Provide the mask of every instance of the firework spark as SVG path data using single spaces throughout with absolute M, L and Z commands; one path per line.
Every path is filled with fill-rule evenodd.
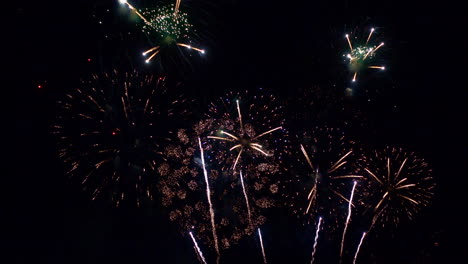
M 348 215 L 346 220 L 345 225 L 343 232 L 341 243 L 340 254 L 340 262 L 341 264 L 342 256 L 343 252 L 344 244 L 345 237 L 349 222 L 351 218 L 351 207 L 353 199 L 355 189 L 357 182 L 358 181 L 354 181 L 353 183 L 353 187 L 351 193 L 348 205 Z
M 313 264 L 316 251 L 317 244 L 318 242 L 320 227 L 321 227 L 322 217 L 320 217 L 318 222 L 315 236 L 313 248 L 311 262 L 311 264 Z
M 198 138 L 199 145 L 203 170 L 205 180 L 206 184 L 206 191 L 207 199 L 209 204 L 210 218 L 211 218 L 212 232 L 215 245 L 215 249 L 217 253 L 217 263 L 219 263 L 220 253 L 218 244 L 218 240 L 216 232 L 215 218 L 214 213 L 213 206 L 211 200 L 211 193 L 208 179 L 208 175 L 206 170 L 203 151 L 201 140 L 202 139 Z
M 262 237 L 260 228 L 258 228 L 258 233 L 260 241 L 261 249 L 264 263 L 266 264 L 267 262 L 265 251 L 264 249 Z
M 360 242 L 358 246 L 353 260 L 353 264 L 355 264 L 360 250 L 361 246 L 366 235 L 366 232 L 363 232 Z
M 385 66 L 381 66 L 369 65 L 368 63 L 373 60 L 378 49 L 380 49 L 384 44 L 383 42 L 376 46 L 374 45 L 369 45 L 369 41 L 371 37 L 375 30 L 372 28 L 370 32 L 364 45 L 358 45 L 354 47 L 351 42 L 349 34 L 345 35 L 350 49 L 349 53 L 345 57 L 350 60 L 348 64 L 350 70 L 353 74 L 352 82 L 356 82 L 358 73 L 366 68 L 385 70 Z
M 207 263 L 200 248 L 199 247 L 197 242 L 191 231 L 189 233 L 191 237 L 194 244 L 195 249 L 197 254 L 204 264 L 208 264 Z

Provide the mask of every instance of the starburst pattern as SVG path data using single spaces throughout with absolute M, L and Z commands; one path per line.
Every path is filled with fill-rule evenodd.
M 407 218 L 412 219 L 421 208 L 427 206 L 433 194 L 434 182 L 431 174 L 431 170 L 423 159 L 410 152 L 406 152 L 400 148 L 387 147 L 386 149 L 374 151 L 371 155 L 363 156 L 360 162 L 362 175 L 366 177 L 369 187 L 369 195 L 366 203 L 370 208 L 373 214 L 372 221 L 372 226 L 379 222 L 383 227 L 387 224 L 398 224 L 402 218 Z
M 286 188 L 293 188 L 285 192 L 285 202 L 287 207 L 291 208 L 292 212 L 307 223 L 314 222 L 319 217 L 326 219 L 327 229 L 329 233 L 337 228 L 342 222 L 346 213 L 346 206 L 349 202 L 347 195 L 354 180 L 362 180 L 364 177 L 355 173 L 354 162 L 355 158 L 354 151 L 354 142 L 347 140 L 344 134 L 340 129 L 330 128 L 320 128 L 318 127 L 300 137 L 300 142 L 296 152 L 297 161 L 302 165 L 293 171 L 295 177 L 285 182 Z M 359 202 L 354 202 L 352 206 L 356 206 Z
M 64 99 L 58 102 L 60 110 L 56 123 L 53 127 L 53 133 L 57 136 L 59 156 L 66 165 L 66 173 L 71 177 L 82 184 L 84 190 L 90 194 L 93 200 L 99 197 L 109 197 L 117 207 L 125 199 L 139 206 L 142 198 L 153 199 L 153 192 L 156 182 L 155 168 L 159 162 L 161 138 L 167 133 L 158 126 L 162 123 L 169 124 L 173 114 L 184 115 L 185 110 L 178 111 L 177 105 L 184 102 L 177 100 L 171 101 L 165 96 L 167 86 L 164 78 L 135 72 L 121 73 L 116 70 L 108 74 L 94 75 L 88 80 L 83 80 L 80 87 L 71 91 Z
M 383 42 L 377 45 L 373 45 L 369 44 L 369 40 L 370 40 L 375 30 L 374 28 L 371 28 L 369 34 L 365 43 L 360 43 L 358 40 L 358 44 L 355 46 L 352 45 L 352 41 L 350 39 L 350 35 L 348 34 L 345 35 L 349 46 L 349 52 L 345 56 L 349 61 L 349 68 L 352 73 L 353 71 L 353 77 L 352 81 L 355 82 L 357 79 L 357 73 L 367 68 L 385 70 L 385 66 L 380 66 L 372 65 L 371 62 L 375 59 L 376 53 L 384 44 Z

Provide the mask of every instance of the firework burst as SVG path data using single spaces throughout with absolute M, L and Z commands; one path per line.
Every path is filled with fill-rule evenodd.
M 402 218 L 407 218 L 412 219 L 421 208 L 427 206 L 433 194 L 434 182 L 431 176 L 431 170 L 423 159 L 419 158 L 413 153 L 408 153 L 399 148 L 394 148 L 388 147 L 382 150 L 373 152 L 372 155 L 362 157 L 360 161 L 361 174 L 367 178 L 369 192 L 366 196 L 370 202 L 366 202 L 372 212 L 372 223 L 371 227 L 378 223 L 382 225 L 391 224 L 397 225 Z
M 125 0 L 119 0 L 120 3 L 127 6 L 131 11 L 138 15 L 140 19 L 144 22 L 142 29 L 143 32 L 157 43 L 159 44 L 143 52 L 142 55 L 148 58 L 144 61 L 148 63 L 160 52 L 164 46 L 174 45 L 197 51 L 202 54 L 204 54 L 205 50 L 195 47 L 190 44 L 195 33 L 194 26 L 189 21 L 188 14 L 180 10 L 180 6 L 181 0 L 177 0 L 174 4 L 164 5 L 154 9 L 147 9 L 141 12 Z
M 139 205 L 142 198 L 153 199 L 153 192 L 156 182 L 154 171 L 158 163 L 160 155 L 159 143 L 166 131 L 159 128 L 160 122 L 170 123 L 169 119 L 177 112 L 178 100 L 170 101 L 165 97 L 167 84 L 164 78 L 141 74 L 136 72 L 124 73 L 114 71 L 109 74 L 93 75 L 91 79 L 82 81 L 81 87 L 71 91 L 63 100 L 58 102 L 60 109 L 53 131 L 58 140 L 59 155 L 65 164 L 67 174 L 75 180 L 82 184 L 85 191 L 90 193 L 93 201 L 101 196 L 110 198 L 117 207 L 125 199 L 132 201 Z
M 377 45 L 368 44 L 375 30 L 372 27 L 366 39 L 365 43 L 360 43 L 358 42 L 353 45 L 349 34 L 345 35 L 347 42 L 349 46 L 349 51 L 345 56 L 349 63 L 348 62 L 349 69 L 353 74 L 352 80 L 354 83 L 357 79 L 357 74 L 367 68 L 385 70 L 385 67 L 380 65 L 373 65 L 374 60 L 377 52 L 384 44 L 383 42 Z
M 277 99 L 272 95 L 261 94 L 252 96 L 247 91 L 243 93 L 231 94 L 224 98 L 220 98 L 217 102 L 211 104 L 208 117 L 213 120 L 213 129 L 208 137 L 213 142 L 213 146 L 217 151 L 216 159 L 218 163 L 223 164 L 223 169 L 234 171 L 244 169 L 251 165 L 265 164 L 275 160 L 279 163 L 282 163 L 282 156 L 289 151 L 288 142 L 287 138 L 288 134 L 284 126 L 285 120 L 282 116 L 282 107 L 277 105 Z
M 302 164 L 302 168 L 295 172 L 295 177 L 285 183 L 294 189 L 285 193 L 286 206 L 291 208 L 298 218 L 304 219 L 307 224 L 316 219 L 320 216 L 327 220 L 327 229 L 329 233 L 336 229 L 337 226 L 342 224 L 349 201 L 348 197 L 349 187 L 353 180 L 362 180 L 363 177 L 354 173 L 355 169 L 354 164 L 353 142 L 347 140 L 341 130 L 332 128 L 315 128 L 309 133 L 305 133 L 298 148 L 297 153 L 298 162 Z M 355 202 L 352 206 L 357 206 Z
M 202 161 L 200 155 L 200 145 L 198 141 L 198 135 L 192 130 L 179 129 L 177 135 L 165 149 L 163 153 L 165 161 L 161 163 L 157 170 L 161 180 L 158 184 L 162 199 L 162 205 L 168 208 L 169 219 L 179 224 L 182 235 L 196 226 L 198 240 L 216 250 L 216 242 L 213 235 L 213 230 L 216 229 L 216 235 L 220 250 L 229 248 L 243 237 L 247 235 L 252 235 L 255 231 L 255 227 L 264 223 L 266 218 L 259 211 L 258 206 L 251 206 L 247 207 L 245 194 L 242 185 L 240 175 L 226 172 L 219 169 L 217 165 L 211 163 L 212 151 L 211 145 L 203 141 L 202 146 L 204 152 L 206 179 L 202 170 Z M 216 213 L 212 215 L 207 198 L 207 179 L 209 183 L 212 208 Z M 198 129 L 207 124 L 203 121 L 194 126 Z
M 266 221 L 263 211 L 276 205 L 275 198 L 278 194 L 278 177 L 283 173 L 282 156 L 289 148 L 279 151 L 281 146 L 285 146 L 285 138 L 281 131 L 275 131 L 271 134 L 261 136 L 262 142 L 271 155 L 266 156 L 257 150 L 246 149 L 237 161 L 236 170 L 231 170 L 238 155 L 229 149 L 233 147 L 226 144 L 233 142 L 208 137 L 222 129 L 233 135 L 241 129 L 235 130 L 239 124 L 238 111 L 236 100 L 243 101 L 238 95 L 229 94 L 229 99 L 221 99 L 221 106 L 211 105 L 206 118 L 199 121 L 189 129 L 180 129 L 174 135 L 172 142 L 164 151 L 165 162 L 157 169 L 161 176 L 160 189 L 162 193 L 163 205 L 170 210 L 169 217 L 180 224 L 182 233 L 186 233 L 192 226 L 196 226 L 198 239 L 214 249 L 215 242 L 211 233 L 212 228 L 210 222 L 209 209 L 206 203 L 206 190 L 202 187 L 206 185 L 198 169 L 200 161 L 196 151 L 199 147 L 198 136 L 202 140 L 207 173 L 210 184 L 212 204 L 215 211 L 215 226 L 219 240 L 220 249 L 226 249 L 237 243 L 242 237 L 254 234 L 257 227 Z M 260 115 L 253 118 L 247 113 L 248 119 L 243 119 L 244 130 L 254 137 L 263 133 L 255 133 L 254 125 L 271 129 L 267 122 L 281 120 L 275 113 L 280 107 L 269 107 L 275 103 L 274 97 L 260 96 L 249 97 L 251 111 L 257 110 L 256 113 L 269 113 L 273 120 L 267 120 Z M 276 142 L 275 135 L 282 140 L 274 146 L 267 143 Z M 231 119 L 231 112 L 224 109 L 231 109 L 235 114 Z

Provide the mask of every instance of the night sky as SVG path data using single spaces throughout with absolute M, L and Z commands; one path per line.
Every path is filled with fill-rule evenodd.
M 5 149 L 4 156 L 0 213 L 3 225 L 0 229 L 1 263 L 198 263 L 189 236 L 183 237 L 158 204 L 139 208 L 116 208 L 109 204 L 90 201 L 79 185 L 71 184 L 58 157 L 55 139 L 51 134 L 57 110 L 56 101 L 63 97 L 67 90 L 79 87 L 81 78 L 114 69 L 143 71 L 162 75 L 179 80 L 185 95 L 202 106 L 230 91 L 264 88 L 283 98 L 287 108 L 297 102 L 302 90 L 314 86 L 344 92 L 346 88 L 354 88 L 352 103 L 363 109 L 366 125 L 352 132 L 370 146 L 399 146 L 421 153 L 431 167 L 437 185 L 432 203 L 412 221 L 372 238 L 361 254 L 363 263 L 461 263 L 461 248 L 466 248 L 466 173 L 464 160 L 466 147 L 464 135 L 466 93 L 461 82 L 457 83 L 455 69 L 462 67 L 462 58 L 453 59 L 464 52 L 459 40 L 463 32 L 453 33 L 450 7 L 425 1 L 293 1 L 182 0 L 182 6 L 194 20 L 200 40 L 207 52 L 203 57 L 191 52 L 181 67 L 156 59 L 152 64 L 146 65 L 140 54 L 151 45 L 136 23 L 131 21 L 116 0 L 78 1 L 19 1 L 5 11 L 7 19 L 3 42 L 8 46 L 3 50 L 7 81 L 3 86 L 6 117 L 3 121 Z M 310 263 L 310 234 L 280 207 L 270 213 L 268 221 L 262 229 L 266 253 L 270 263 Z M 359 76 L 364 80 L 357 85 L 350 85 L 350 75 L 341 55 L 348 50 L 344 34 L 356 30 L 364 30 L 373 26 L 378 30 L 376 37 L 386 42 L 379 55 L 387 68 L 384 72 L 368 71 Z M 222 257 L 222 263 L 262 263 L 261 252 L 256 239 L 245 237 L 243 242 L 227 251 Z M 318 263 L 326 263 L 334 253 L 320 247 Z M 149 7 L 157 1 L 135 0 L 131 3 L 139 7 Z M 209 263 L 214 263 L 214 252 L 204 247 Z M 308 126 L 295 122 L 288 130 L 294 131 Z

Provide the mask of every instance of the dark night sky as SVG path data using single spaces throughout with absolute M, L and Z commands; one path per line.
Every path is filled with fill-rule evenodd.
M 413 222 L 396 230 L 392 237 L 387 235 L 372 240 L 376 245 L 361 254 L 368 256 L 375 253 L 377 263 L 455 263 L 460 248 L 466 247 L 465 209 L 466 171 L 462 170 L 465 145 L 462 113 L 466 102 L 466 91 L 460 96 L 464 87 L 455 81 L 455 69 L 461 66 L 460 58 L 455 62 L 443 50 L 454 50 L 460 54 L 462 47 L 451 32 L 451 7 L 432 4 L 427 1 L 289 1 L 183 0 L 184 4 L 197 15 L 196 23 L 205 26 L 198 29 L 208 51 L 204 59 L 192 58 L 194 69 L 178 75 L 187 89 L 186 94 L 204 103 L 233 89 L 248 89 L 264 87 L 290 99 L 290 105 L 299 95 L 299 90 L 312 85 L 347 88 L 346 68 L 340 57 L 347 44 L 342 35 L 356 27 L 376 26 L 386 45 L 382 51 L 388 70 L 378 76 L 368 73 L 367 89 L 379 88 L 379 92 L 363 94 L 356 101 L 365 108 L 372 126 L 366 141 L 378 145 L 399 145 L 422 153 L 433 169 L 438 186 L 432 205 Z M 57 158 L 54 139 L 50 134 L 50 127 L 54 120 L 56 101 L 66 90 L 77 86 L 80 78 L 92 72 L 132 66 L 140 70 L 158 72 L 157 65 L 145 66 L 139 54 L 148 44 L 136 25 L 120 14 L 117 0 L 78 1 L 21 1 L 8 11 L 4 56 L 7 62 L 7 85 L 3 86 L 7 117 L 4 121 L 7 160 L 4 165 L 0 212 L 2 217 L 0 263 L 197 263 L 190 239 L 181 236 L 174 225 L 160 212 L 159 208 L 119 209 L 88 201 L 77 186 L 70 185 Z M 311 260 L 299 227 L 279 210 L 265 227 L 265 246 L 270 263 L 303 263 Z M 261 263 L 261 255 L 256 243 L 249 240 L 225 254 L 224 263 Z M 154 1 L 135 1 L 133 5 L 148 6 Z

